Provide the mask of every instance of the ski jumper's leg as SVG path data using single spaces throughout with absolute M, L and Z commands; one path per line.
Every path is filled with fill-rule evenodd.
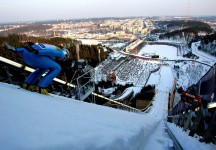
M 37 79 L 39 79 L 42 75 L 43 74 L 48 70 L 43 68 L 42 68 L 39 66 L 37 66 L 39 60 L 37 55 L 33 54 L 34 53 L 29 52 L 23 48 L 17 48 L 16 51 L 17 49 L 17 53 L 23 53 L 22 57 L 24 62 L 29 65 L 35 68 L 37 68 L 36 71 L 32 72 L 25 80 L 25 83 L 29 84 L 34 85 Z
M 37 68 L 39 69 L 37 69 L 26 78 L 25 83 L 33 85 L 35 84 L 36 80 L 40 78 L 47 70 L 48 69 Z
M 39 87 L 44 88 L 48 87 L 48 86 L 56 76 L 60 73 L 61 69 L 61 66 L 53 60 L 49 58 L 48 57 L 45 61 L 44 59 L 44 63 L 46 63 L 44 67 L 50 71 L 41 79 L 41 80 L 38 84 Z
M 42 80 L 41 78 L 41 80 L 38 84 L 38 86 L 42 88 L 46 88 L 52 81 L 60 72 L 61 70 L 61 66 L 54 61 L 52 59 L 52 62 L 50 62 L 49 71 L 45 76 L 45 78 L 44 76 Z
M 44 78 L 42 78 L 40 82 L 39 81 L 38 86 L 42 88 L 46 88 L 52 81 L 60 72 L 61 70 L 61 66 L 52 59 L 49 58 L 45 60 L 46 59 L 44 59 L 39 62 L 43 62 L 43 67 L 49 70 L 49 71 Z M 64 57 L 64 53 L 60 50 L 47 49 L 45 50 L 40 50 L 38 55 L 41 56 L 48 56 L 52 58 L 56 58 L 56 57 L 60 59 L 63 59 Z
M 40 69 L 40 71 L 36 70 L 36 71 L 35 75 L 34 72 L 31 74 L 34 74 L 29 76 L 32 82 L 33 80 L 35 81 L 45 72 L 43 71 L 49 70 L 49 71 L 41 80 L 38 84 L 38 86 L 42 88 L 46 88 L 52 81 L 60 72 L 61 70 L 61 66 L 52 59 L 46 56 L 40 55 L 36 55 L 27 51 L 24 51 L 23 54 L 23 61 L 29 65 L 36 68 Z M 35 77 L 35 79 L 31 79 L 31 77 Z

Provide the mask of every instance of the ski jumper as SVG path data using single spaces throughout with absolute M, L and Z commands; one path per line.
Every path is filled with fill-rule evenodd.
M 17 53 L 22 53 L 22 58 L 25 63 L 37 69 L 33 72 L 26 78 L 25 83 L 32 85 L 34 85 L 37 80 L 45 73 L 47 72 L 47 74 L 42 78 L 38 84 L 39 87 L 43 88 L 47 88 L 48 86 L 56 76 L 60 73 L 61 69 L 61 66 L 53 59 L 57 58 L 61 60 L 65 57 L 63 52 L 60 48 L 53 45 L 47 44 L 35 44 L 31 45 L 32 48 L 38 51 L 37 54 L 35 54 L 29 51 L 24 47 L 22 47 L 16 48 Z

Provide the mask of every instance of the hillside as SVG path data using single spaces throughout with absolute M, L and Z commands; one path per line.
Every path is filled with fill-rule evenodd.
M 163 121 L 167 114 L 167 106 L 168 92 L 172 86 L 173 78 L 171 70 L 169 67 L 163 67 L 160 71 L 161 76 L 158 82 L 156 95 L 152 106 L 148 113 L 139 114 L 97 105 L 74 100 L 58 96 L 52 95 L 50 97 L 20 89 L 16 86 L 3 83 L 0 83 L 0 112 L 1 116 L 0 123 L 0 144 L 2 149 L 75 149 L 79 150 L 90 149 L 130 149 L 134 150 L 145 149 L 168 149 L 172 147 L 172 143 L 165 131 L 165 122 Z M 193 138 L 186 135 L 181 135 L 186 139 L 188 138 L 192 141 L 190 145 L 182 143 L 185 149 L 191 149 L 191 147 L 207 149 L 214 149 L 214 145 L 207 145 L 199 142 Z M 172 132 L 179 131 L 175 126 Z
M 149 114 L 140 114 L 124 111 L 102 106 L 95 105 L 53 95 L 49 97 L 19 89 L 15 86 L 1 83 L 0 88 L 1 93 L 0 96 L 0 111 L 1 115 L 0 126 L 1 124 L 0 133 L 0 144 L 3 149 L 14 149 L 18 148 L 25 149 L 43 149 L 41 148 L 50 149 L 107 149 L 139 149 L 145 145 L 141 144 L 145 141 L 140 139 L 146 139 L 157 126 L 159 122 L 163 119 L 163 114 L 166 102 L 168 95 L 165 91 L 161 93 L 163 97 L 158 97 L 157 103 L 154 104 L 155 108 L 150 110 Z M 169 90 L 170 86 L 168 84 L 164 90 Z M 166 144 L 170 143 L 168 138 Z M 163 71 L 169 70 L 169 67 Z

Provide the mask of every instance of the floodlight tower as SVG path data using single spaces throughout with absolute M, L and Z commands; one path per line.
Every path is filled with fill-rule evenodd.
M 88 71 L 84 71 L 87 65 L 87 61 L 84 59 L 80 59 L 80 54 L 79 56 L 81 41 L 74 41 L 75 46 L 76 48 L 77 60 L 73 62 L 72 63 L 71 67 L 73 68 L 74 72 L 74 73 L 71 79 L 70 83 L 76 82 L 76 87 L 75 92 L 76 98 L 74 98 L 82 101 L 86 99 L 94 90 L 95 89 L 93 81 L 94 75 L 94 70 L 92 69 Z
M 185 22 L 187 22 L 189 20 L 190 16 L 190 0 L 185 0 L 187 1 L 186 4 L 186 11 Z
M 100 57 L 101 53 L 100 48 L 101 47 L 97 46 L 98 51 L 98 55 L 99 63 L 100 65 L 101 59 L 101 55 Z
M 80 51 L 80 47 L 79 47 L 81 43 L 78 41 L 76 41 L 75 44 L 76 48 L 77 60 L 78 62 L 80 60 L 79 51 Z
M 190 0 L 186 0 L 186 12 L 184 21 L 187 22 L 189 20 L 190 16 Z M 184 27 L 183 29 L 184 24 L 185 23 L 183 23 L 181 28 L 183 40 L 183 44 L 186 45 L 187 45 L 187 41 L 185 35 L 185 33 L 183 31 Z

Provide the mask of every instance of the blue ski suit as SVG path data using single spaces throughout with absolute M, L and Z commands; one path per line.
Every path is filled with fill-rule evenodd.
M 34 85 L 37 80 L 38 79 L 45 73 L 47 72 L 47 74 L 39 81 L 38 86 L 42 88 L 47 88 L 48 86 L 56 76 L 60 73 L 61 69 L 61 66 L 53 59 L 57 58 L 61 60 L 64 59 L 65 56 L 63 52 L 60 48 L 53 45 L 48 44 L 44 44 L 40 43 L 41 44 L 35 44 L 31 45 L 32 48 L 38 51 L 37 55 L 29 51 L 24 47 L 22 47 L 16 48 L 17 54 L 22 53 L 22 58 L 25 63 L 37 69 L 33 72 L 26 78 L 25 83 L 29 84 Z

